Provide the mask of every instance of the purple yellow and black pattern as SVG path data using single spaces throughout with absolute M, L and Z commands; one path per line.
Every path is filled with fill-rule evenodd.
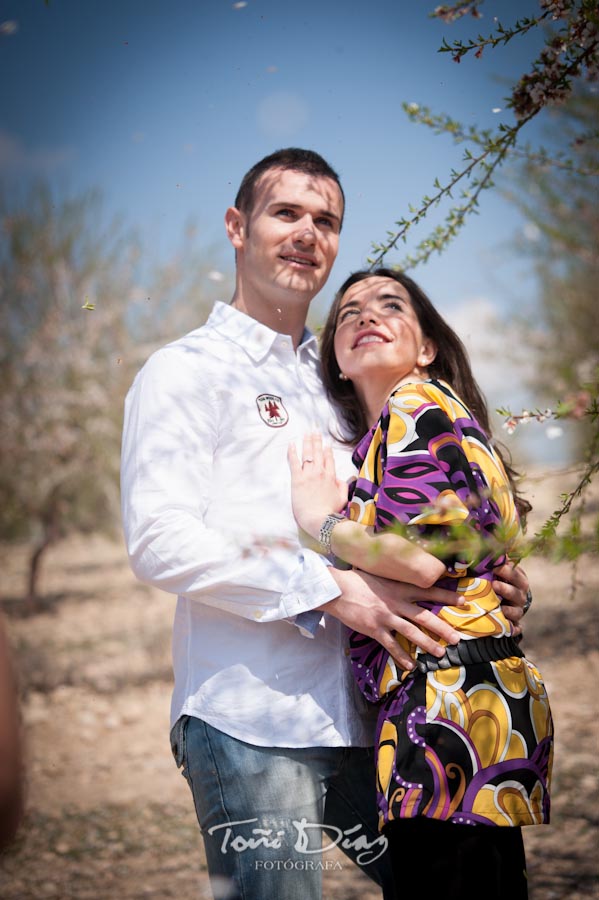
M 426 673 L 402 671 L 379 643 L 354 632 L 350 639 L 351 664 L 361 690 L 370 701 L 380 704 L 377 732 L 377 791 L 381 826 L 394 819 L 421 816 L 467 824 L 516 826 L 549 822 L 549 790 L 553 745 L 553 725 L 546 691 L 538 669 L 525 658 L 513 658 Z M 447 561 L 447 573 L 437 585 L 463 594 L 468 601 L 465 608 L 423 604 L 463 633 L 463 640 L 510 635 L 511 627 L 492 588 L 492 570 L 515 545 L 520 535 L 518 517 L 503 465 L 471 413 L 444 381 L 431 381 L 404 385 L 392 394 L 377 425 L 362 439 L 353 456 L 360 473 L 351 493 L 348 517 L 380 531 L 402 522 L 424 538 L 453 523 L 463 523 L 493 540 L 500 532 L 502 545 L 480 560 L 453 558 Z M 413 657 L 419 649 L 399 635 L 398 639 Z

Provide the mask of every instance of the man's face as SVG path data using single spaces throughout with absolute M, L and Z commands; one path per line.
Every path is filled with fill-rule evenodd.
M 292 170 L 273 169 L 266 172 L 255 186 L 253 206 L 249 214 L 239 213 L 239 230 L 236 240 L 232 240 L 237 252 L 237 264 L 246 290 L 258 291 L 265 301 L 270 295 L 276 302 L 282 292 L 290 292 L 309 302 L 325 284 L 337 254 L 343 204 L 341 193 L 337 184 L 331 178 L 314 176 Z

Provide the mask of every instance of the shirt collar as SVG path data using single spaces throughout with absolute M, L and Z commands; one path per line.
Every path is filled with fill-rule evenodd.
M 232 306 L 217 300 L 206 324 L 221 336 L 237 344 L 246 351 L 251 358 L 257 362 L 267 355 L 272 349 L 276 341 L 285 337 Z M 313 358 L 318 359 L 318 348 L 316 336 L 305 327 L 298 350 L 304 351 Z

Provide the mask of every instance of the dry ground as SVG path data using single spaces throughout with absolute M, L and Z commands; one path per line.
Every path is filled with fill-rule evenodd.
M 170 626 L 174 600 L 134 582 L 121 546 L 96 537 L 72 540 L 56 548 L 47 561 L 43 578 L 44 609 L 25 617 L 18 597 L 23 577 L 24 553 L 5 547 L 0 605 L 7 618 L 19 670 L 27 745 L 28 796 L 26 820 L 16 844 L 0 859 L 0 897 L 4 900 L 39 898 L 118 900 L 209 897 L 200 839 L 187 788 L 172 761 L 168 744 L 168 715 L 170 688 Z M 547 828 L 525 829 L 532 900 L 577 900 L 599 896 L 597 877 L 598 763 L 597 679 L 599 660 L 596 613 L 599 566 L 597 559 L 580 563 L 576 596 L 570 597 L 571 569 L 534 559 L 526 563 L 536 601 L 526 620 L 526 652 L 542 669 L 550 692 L 557 730 L 553 824 Z M 325 876 L 325 897 L 329 900 L 374 900 L 381 894 L 348 862 L 334 850 L 328 857 L 341 863 Z M 530 482 L 538 519 L 550 512 L 564 486 L 563 479 L 545 478 Z

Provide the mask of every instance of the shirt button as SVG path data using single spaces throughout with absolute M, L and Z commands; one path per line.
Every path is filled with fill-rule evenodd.
M 349 648 L 345 648 L 344 652 L 346 657 L 348 657 L 350 655 L 350 651 Z
M 263 611 L 259 610 L 255 610 L 253 615 L 255 619 L 261 619 L 263 616 Z

